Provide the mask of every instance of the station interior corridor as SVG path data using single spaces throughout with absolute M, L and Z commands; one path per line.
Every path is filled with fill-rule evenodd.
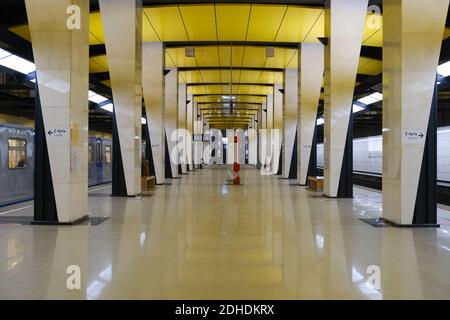
M 304 300 L 450 300 L 450 0 L 0 0 L 0 300 L 114 300 L 113 307 L 136 312 L 136 307 L 126 308 L 115 300 L 153 300 L 142 303 L 145 316 L 158 319 L 227 318 L 254 318 L 262 307 L 275 307 L 271 319 L 289 319 L 303 309 Z M 386 309 L 371 306 L 357 316 Z M 348 317 L 353 305 L 339 304 Z M 337 309 L 314 306 L 314 313 Z M 218 306 L 226 306 L 226 316 L 218 312 Z M 402 312 L 414 310 L 403 305 L 396 309 Z M 37 315 L 54 311 L 31 309 Z M 115 308 L 94 307 L 101 312 Z
M 227 184 L 231 171 L 229 166 L 207 166 L 148 192 L 137 198 L 110 198 L 111 189 L 110 185 L 91 188 L 89 196 L 90 215 L 99 219 L 69 227 L 54 226 L 0 225 L 0 273 L 0 299 L 57 299 L 416 299 L 447 298 L 450 291 L 450 212 L 439 209 L 440 229 L 420 229 L 374 228 L 359 219 L 380 217 L 381 207 L 381 192 L 355 186 L 355 199 L 329 199 L 304 187 L 292 187 L 292 181 L 275 176 L 263 176 L 255 167 L 245 166 L 242 170 L 242 185 L 238 186 Z M 70 291 L 65 288 L 67 265 L 80 265 L 83 290 Z M 371 289 L 366 281 L 368 266 L 377 265 L 381 270 L 382 290 Z M 33 208 L 26 202 L 14 214 L 22 215 Z

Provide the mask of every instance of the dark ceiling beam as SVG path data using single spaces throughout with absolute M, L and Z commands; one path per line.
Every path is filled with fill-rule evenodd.
M 206 114 L 224 114 L 222 113 L 228 114 L 229 112 L 236 111 L 236 110 L 240 112 L 241 110 L 246 112 L 241 112 L 247 115 L 254 115 L 254 112 L 252 111 L 258 111 L 258 109 L 240 108 L 233 108 L 233 110 L 229 109 L 217 108 L 202 108 L 204 109 L 199 109 Z M 248 112 L 251 111 L 253 112 Z
M 166 48 L 167 49 L 172 48 L 176 48 L 192 46 L 196 47 L 209 46 L 243 46 L 266 47 L 273 47 L 291 49 L 298 49 L 300 42 L 272 42 L 250 41 L 169 41 L 164 43 Z M 361 51 L 361 56 L 369 58 L 378 60 L 382 60 L 382 47 L 364 46 L 363 44 Z
M 238 119 L 244 120 L 245 119 L 251 120 L 253 117 L 254 116 L 246 116 L 248 117 L 234 115 L 230 115 L 226 116 L 222 115 L 205 115 L 203 116 L 207 119 L 225 119 L 229 120 Z
M 34 61 L 32 48 L 31 43 L 12 32 L 4 25 L 0 25 L 0 46 L 1 48 L 17 55 L 25 59 L 30 61 Z
M 250 121 L 255 117 L 238 117 L 228 116 L 222 117 L 224 116 L 220 116 L 206 117 L 205 115 L 204 120 L 207 121 L 216 121 L 220 120 L 233 121 Z
M 25 5 L 25 1 L 21 0 L 22 1 L 16 0 L 2 0 L 0 3 L 0 21 L 2 21 L 2 24 L 9 26 L 14 25 L 18 25 L 22 24 L 27 23 L 27 17 Z
M 246 111 L 257 111 L 260 109 L 256 108 L 233 108 L 233 111 L 239 110 Z M 209 110 L 220 110 L 224 111 L 228 109 L 219 108 L 217 107 L 215 108 L 203 108 L 199 109 L 202 111 Z
M 206 86 L 219 85 L 223 86 L 230 85 L 230 83 L 218 82 L 214 82 L 216 83 L 187 83 L 187 86 Z M 259 86 L 272 87 L 275 85 L 271 83 L 232 83 L 232 85 L 239 85 L 239 86 L 243 85 L 254 86 Z
M 192 46 L 196 47 L 211 46 L 243 46 L 266 47 L 272 47 L 294 49 L 298 49 L 299 42 L 274 42 L 252 41 L 168 41 L 164 43 L 166 49 L 172 48 L 176 48 Z
M 244 117 L 240 116 L 228 115 L 204 115 L 205 120 L 218 119 L 224 119 L 231 120 L 235 119 L 244 120 L 251 120 L 255 117 L 254 116 Z
M 440 53 L 439 64 L 445 63 L 446 62 L 450 60 L 450 37 L 449 37 L 442 42 L 441 52 Z
M 373 91 L 373 87 L 374 87 L 382 83 L 382 74 L 376 75 L 377 76 L 364 75 L 358 74 L 357 77 L 356 81 L 361 83 L 360 85 L 356 87 L 355 91 L 355 95 L 358 96 L 363 94 L 370 90 Z
M 250 123 L 250 121 L 242 120 L 225 120 L 227 121 L 221 120 L 208 120 L 208 123 L 213 124 L 221 124 L 230 123 L 245 124 Z
M 239 96 L 246 97 L 262 97 L 267 98 L 267 95 L 259 94 L 232 94 L 232 96 L 234 96 L 241 97 Z M 212 97 L 216 96 L 220 96 L 231 95 L 229 94 L 225 94 L 221 93 L 219 94 L 195 94 L 194 93 L 193 98 L 198 97 L 205 97 L 212 96 Z
M 363 57 L 377 60 L 382 61 L 382 55 L 383 51 L 382 47 L 366 46 L 362 45 L 361 50 L 360 56 Z
M 180 72 L 196 71 L 209 70 L 233 70 L 252 71 L 275 72 L 282 72 L 285 70 L 282 68 L 273 68 L 251 67 L 239 67 L 221 66 L 197 66 L 193 67 L 179 67 L 178 70 Z
M 323 8 L 324 4 L 324 0 L 250 0 L 218 0 L 214 1 L 208 0 L 143 0 L 142 2 L 143 6 L 159 6 L 174 5 L 181 4 L 179 5 L 196 4 L 209 4 L 213 3 L 222 4 L 250 4 L 248 3 L 256 4 L 279 5 L 287 5 L 285 4 L 293 5 Z M 99 9 L 98 0 L 90 0 L 90 11 L 98 11 Z
M 205 104 L 209 105 L 220 104 L 229 104 L 232 102 L 228 101 L 223 101 L 219 102 L 197 102 L 198 105 L 202 105 Z M 256 105 L 261 106 L 262 104 L 263 103 L 249 102 L 234 102 L 233 100 L 232 104 L 235 105 Z
M 105 55 L 106 53 L 106 48 L 104 44 L 98 44 L 94 45 L 90 45 L 89 48 L 89 55 L 90 57 L 97 56 Z
M 98 73 L 90 73 L 89 76 L 91 82 L 96 82 L 103 81 L 111 79 L 110 78 L 109 72 L 100 72 Z

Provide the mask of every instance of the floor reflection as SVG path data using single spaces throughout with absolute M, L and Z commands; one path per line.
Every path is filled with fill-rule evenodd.
M 358 219 L 380 217 L 382 200 L 381 193 L 363 188 L 355 188 L 355 198 L 339 200 L 325 198 L 305 188 L 290 186 L 289 181 L 273 176 L 260 175 L 258 171 L 244 166 L 241 176 L 242 186 L 226 185 L 231 167 L 222 166 L 189 173 L 167 185 L 155 187 L 151 197 L 125 198 L 110 198 L 110 186 L 101 186 L 94 190 L 89 200 L 90 216 L 108 219 L 97 225 L 86 224 L 72 227 L 1 225 L 0 230 L 0 299 L 52 299 L 361 299 L 450 298 L 450 225 L 443 225 L 441 229 L 417 229 L 373 228 Z M 75 264 L 81 269 L 81 290 L 68 290 L 66 284 L 68 276 L 67 267 Z

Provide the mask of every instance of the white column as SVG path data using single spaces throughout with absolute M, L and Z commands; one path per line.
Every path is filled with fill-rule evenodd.
M 145 42 L 143 46 L 142 83 L 146 111 L 149 134 L 156 180 L 157 185 L 165 183 L 165 81 L 164 76 L 165 56 L 163 43 L 159 42 Z
M 120 150 L 113 150 L 121 153 L 127 195 L 135 195 L 141 193 L 141 137 L 142 99 L 141 80 L 142 54 L 141 50 L 142 24 L 142 2 L 134 0 L 99 0 L 106 49 L 114 104 L 114 114 L 117 127 L 120 146 Z
M 178 89 L 178 128 L 179 129 L 178 143 L 181 147 L 179 151 L 180 155 L 181 169 L 183 174 L 187 173 L 187 152 L 186 154 L 187 148 L 186 143 L 187 139 L 185 129 L 186 131 L 186 111 L 187 91 L 187 87 L 185 83 L 180 83 Z
M 320 43 L 302 43 L 299 48 L 299 104 L 298 117 L 299 126 L 297 139 L 298 143 L 297 153 L 298 167 L 297 176 L 299 185 L 306 185 L 309 165 L 310 161 L 314 133 L 316 128 L 317 111 L 319 103 L 323 78 L 324 66 L 324 46 Z
M 187 145 L 188 167 L 189 171 L 193 171 L 194 169 L 193 158 L 193 125 L 193 109 L 194 101 L 193 96 L 192 94 L 188 94 L 188 99 L 186 116 L 187 138 Z
M 282 132 L 283 124 L 283 96 L 280 90 L 282 86 L 278 84 L 274 84 L 273 105 L 273 127 L 274 131 L 272 140 L 274 144 L 273 148 L 274 152 L 274 156 L 272 162 L 272 170 L 273 174 L 277 174 L 279 170 L 279 166 L 281 154 L 281 148 L 283 136 Z M 278 137 L 278 139 L 275 138 Z
M 324 115 L 325 119 L 324 136 L 324 195 L 331 197 L 338 197 L 338 188 L 340 180 L 350 118 L 352 113 L 353 96 L 366 17 L 368 0 L 327 0 L 325 8 L 325 34 L 329 42 L 325 50 L 325 94 Z
M 168 150 L 169 152 L 171 168 L 172 178 L 178 178 L 178 160 L 177 137 L 176 131 L 178 119 L 177 115 L 178 107 L 178 72 L 177 68 L 170 68 L 168 73 L 165 77 L 165 131 Z
M 283 174 L 283 178 L 288 179 L 290 175 L 290 171 L 293 153 L 298 121 L 297 111 L 298 113 L 298 73 L 297 69 L 286 69 L 284 73 L 284 90 L 283 113 L 283 135 L 284 147 L 282 157 L 283 155 L 283 164 L 282 168 Z
M 274 123 L 274 94 L 270 94 L 268 95 L 267 96 L 267 101 L 266 105 L 267 109 L 267 129 L 273 129 Z
M 87 193 L 88 177 L 87 163 L 88 133 L 88 88 L 89 74 L 88 61 L 89 57 L 88 40 L 88 29 L 89 1 L 83 0 L 27 0 L 25 1 L 36 69 L 37 80 L 44 131 L 47 147 L 56 208 L 53 222 L 71 223 L 87 215 L 88 211 L 88 197 Z M 72 5 L 76 5 L 80 10 L 80 29 L 68 29 L 66 25 L 67 15 L 67 8 Z M 44 211 L 41 220 L 50 220 Z
M 227 146 L 226 163 L 230 165 L 234 163 L 235 154 L 234 153 L 234 136 L 235 134 L 234 129 L 227 129 L 226 131 L 226 135 L 228 142 Z
M 194 136 L 197 136 L 202 135 L 203 131 L 203 125 L 201 119 L 201 117 L 199 117 L 198 103 L 194 102 L 193 111 L 193 132 Z M 203 143 L 200 141 L 195 141 L 195 138 L 193 141 L 194 169 L 198 169 L 200 165 L 202 157 L 202 149 Z
M 430 144 L 435 144 L 436 124 L 430 116 L 436 81 L 436 71 L 439 59 L 442 40 L 449 4 L 449 0 L 437 0 L 433 1 L 419 0 L 409 1 L 384 1 L 383 57 L 383 217 L 397 224 L 403 225 L 436 224 L 436 200 L 426 194 L 433 193 L 436 183 L 435 171 L 436 161 L 436 149 Z M 425 190 L 420 194 L 419 189 Z M 433 107 L 433 113 L 437 111 Z M 430 170 L 435 172 L 429 174 Z

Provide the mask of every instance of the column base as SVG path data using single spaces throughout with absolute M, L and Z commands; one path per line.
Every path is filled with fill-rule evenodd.
M 440 228 L 440 224 L 399 224 L 388 219 L 384 218 L 381 217 L 379 220 L 385 223 L 390 226 L 400 228 Z
M 355 198 L 352 196 L 342 197 L 334 196 L 336 197 L 330 196 L 329 196 L 323 193 L 322 196 L 329 199 L 351 199 Z
M 31 225 L 60 225 L 64 226 L 77 225 L 82 223 L 88 220 L 89 219 L 89 215 L 85 215 L 85 216 L 71 222 L 67 222 L 49 221 L 31 221 Z

